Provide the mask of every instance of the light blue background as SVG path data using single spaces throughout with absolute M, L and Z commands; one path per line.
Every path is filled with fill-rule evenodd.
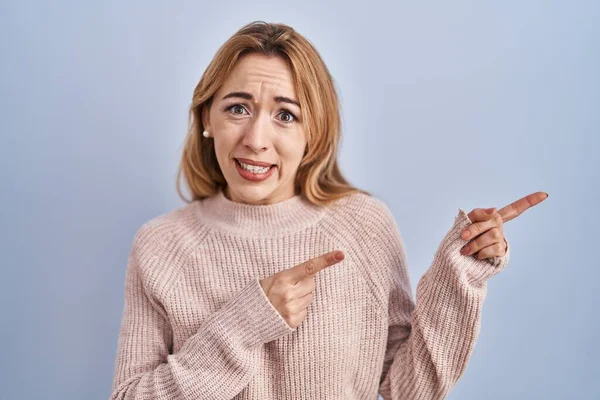
M 174 185 L 193 88 L 219 46 L 242 25 L 254 20 L 289 23 L 316 45 L 334 76 L 342 100 L 344 131 L 340 165 L 351 182 L 380 196 L 391 207 L 405 240 L 413 291 L 458 210 L 505 205 L 534 191 L 548 191 L 550 198 L 504 226 L 512 247 L 512 260 L 505 271 L 489 280 L 480 336 L 467 369 L 449 399 L 597 399 L 600 351 L 598 237 L 600 101 L 600 8 L 598 2 L 447 2 L 435 4 L 372 1 L 356 3 L 270 2 L 54 2 L 4 1 L 0 6 L 0 144 L 2 277 L 0 283 L 1 399 L 105 399 L 109 397 L 122 307 L 126 259 L 135 230 L 148 219 L 182 205 Z

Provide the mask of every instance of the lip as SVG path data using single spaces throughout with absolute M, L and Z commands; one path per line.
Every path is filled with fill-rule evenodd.
M 243 158 L 235 158 L 239 161 L 249 164 L 257 166 L 266 167 L 270 167 L 273 165 L 277 165 L 273 163 L 261 162 Z
M 274 174 L 276 167 L 275 165 L 270 168 L 266 173 L 258 174 L 253 173 L 242 168 L 237 160 L 234 162 L 239 175 L 243 178 L 249 181 L 255 182 L 259 182 L 263 181 L 267 179 Z

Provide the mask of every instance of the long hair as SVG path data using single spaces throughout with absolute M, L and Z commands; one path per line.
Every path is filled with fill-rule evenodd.
M 371 195 L 368 191 L 352 187 L 342 175 L 338 165 L 337 154 L 341 138 L 341 123 L 338 97 L 334 85 L 332 77 L 318 52 L 309 41 L 288 25 L 254 21 L 244 26 L 222 45 L 202 76 L 194 91 L 189 113 L 188 130 L 177 175 L 177 190 L 180 197 L 187 202 L 212 196 L 227 185 L 217 160 L 213 140 L 203 137 L 202 113 L 205 107 L 210 107 L 213 96 L 226 79 L 238 59 L 245 54 L 254 53 L 282 57 L 291 68 L 293 82 L 303 114 L 307 144 L 306 149 L 295 176 L 294 190 L 313 204 L 324 205 L 355 192 Z M 186 199 L 181 193 L 180 180 L 182 172 L 192 195 L 192 200 Z

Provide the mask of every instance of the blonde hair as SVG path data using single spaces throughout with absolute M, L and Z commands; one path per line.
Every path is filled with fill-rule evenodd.
M 319 54 L 309 41 L 288 25 L 254 21 L 244 26 L 222 45 L 202 76 L 194 91 L 189 113 L 189 127 L 177 176 L 177 190 L 180 197 L 187 202 L 212 196 L 227 185 L 217 160 L 213 140 L 203 137 L 202 113 L 205 107 L 210 107 L 213 96 L 226 79 L 238 59 L 246 53 L 255 53 L 282 57 L 291 68 L 294 85 L 302 111 L 307 142 L 306 149 L 295 176 L 295 191 L 315 205 L 324 205 L 355 192 L 371 193 L 351 186 L 342 175 L 338 165 L 337 152 L 341 138 L 341 123 L 338 98 L 331 75 Z M 180 181 L 182 172 L 193 197 L 189 201 L 182 195 Z

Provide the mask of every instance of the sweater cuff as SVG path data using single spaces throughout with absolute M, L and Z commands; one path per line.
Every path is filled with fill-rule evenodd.
M 507 249 L 505 255 L 492 257 L 481 260 L 477 259 L 475 254 L 467 256 L 460 253 L 461 248 L 469 242 L 469 239 L 464 239 L 460 236 L 463 229 L 473 223 L 463 209 L 459 208 L 458 213 L 455 218 L 453 226 L 447 234 L 447 253 L 457 265 L 459 265 L 469 281 L 479 287 L 492 276 L 497 274 L 505 268 L 510 259 L 510 244 L 506 238 Z
M 227 303 L 219 311 L 217 321 L 224 331 L 233 337 L 237 338 L 241 343 L 250 347 L 266 343 L 279 338 L 296 330 L 290 327 L 285 320 L 269 300 L 261 286 L 259 278 L 255 277 Z

